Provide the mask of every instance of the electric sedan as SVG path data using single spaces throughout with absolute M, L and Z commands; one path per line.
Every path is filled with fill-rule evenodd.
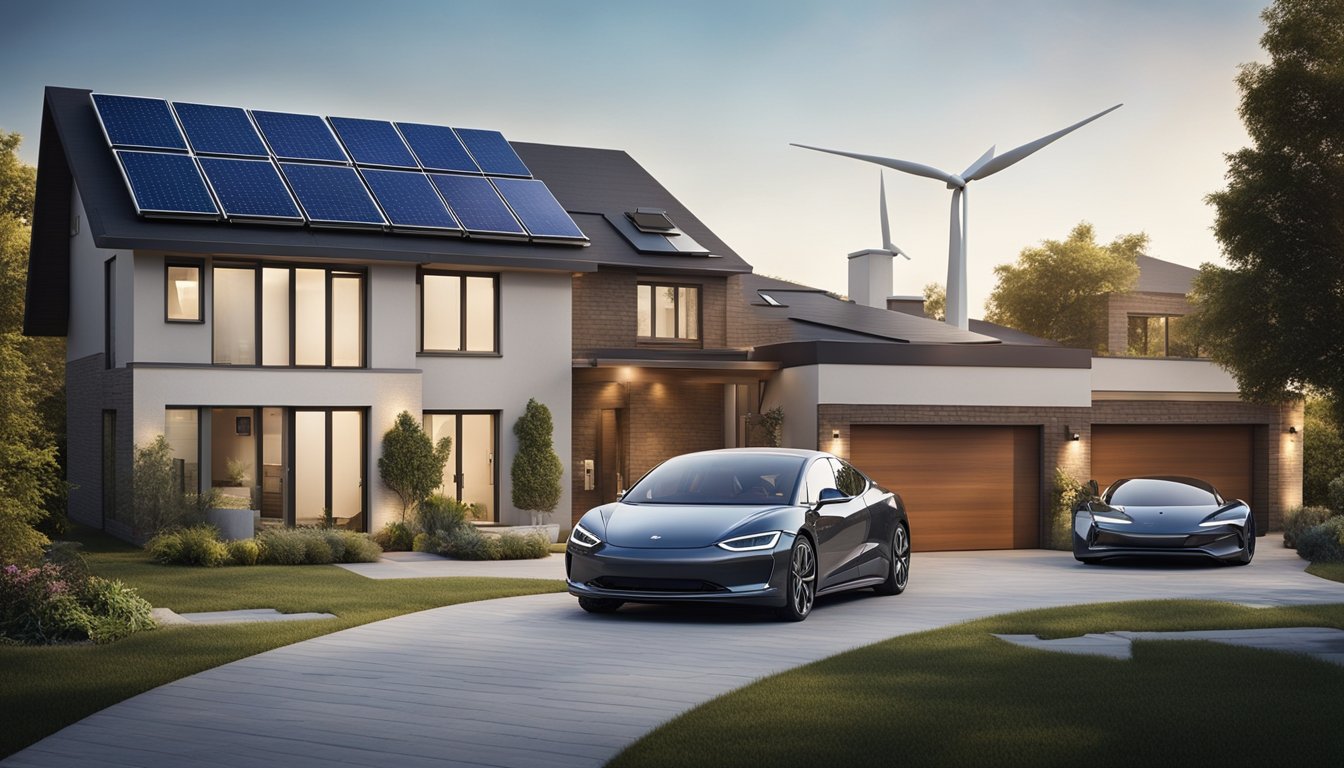
M 611 613 L 627 602 L 711 602 L 771 606 L 783 620 L 801 621 L 809 615 L 818 596 L 852 589 L 871 588 L 882 594 L 899 594 L 906 588 L 910 566 L 910 530 L 901 497 L 875 484 L 847 462 L 827 453 L 807 450 L 755 448 L 718 450 L 682 455 L 663 462 L 638 481 L 618 501 L 589 510 L 573 528 L 566 550 L 568 589 L 588 613 Z
M 1141 556 L 1202 556 L 1235 565 L 1249 564 L 1254 556 L 1256 534 L 1254 517 L 1244 500 L 1224 500 L 1210 483 L 1187 477 L 1161 476 L 1123 479 L 1115 482 L 1099 497 L 1080 503 L 1073 513 L 1073 546 L 1075 558 L 1083 563 L 1095 563 L 1107 558 Z

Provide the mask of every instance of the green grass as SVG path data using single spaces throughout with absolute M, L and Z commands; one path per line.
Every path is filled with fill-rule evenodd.
M 377 620 L 451 604 L 564 590 L 563 582 L 553 580 L 466 578 L 371 580 L 333 566 L 266 566 L 203 568 L 162 566 L 151 564 L 143 551 L 84 528 L 62 538 L 80 540 L 93 574 L 125 581 L 155 606 L 190 612 L 272 607 L 283 612 L 329 612 L 339 618 L 305 622 L 162 628 L 137 634 L 112 644 L 39 647 L 0 646 L 0 712 L 4 712 L 4 727 L 0 729 L 0 757 L 6 756 L 92 713 L 144 691 L 203 670 L 281 646 Z
M 1308 566 L 1306 572 L 1318 577 L 1339 582 L 1344 582 L 1344 563 L 1331 563 L 1317 562 Z
M 1065 637 L 1114 630 L 1172 630 L 1282 626 L 1344 626 L 1344 605 L 1257 609 L 1212 602 L 1164 601 L 1079 606 L 1010 614 L 878 643 L 765 679 L 714 700 L 671 721 L 622 752 L 610 766 L 929 765 L 1063 766 L 1206 765 L 1336 764 L 1344 750 L 1344 731 L 1337 723 L 1344 668 L 1307 657 L 1190 641 L 1135 643 L 1133 660 L 1121 661 L 1025 649 L 990 637 L 990 632 Z

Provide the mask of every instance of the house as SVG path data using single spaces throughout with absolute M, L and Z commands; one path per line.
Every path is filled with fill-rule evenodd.
M 849 458 L 907 499 L 917 549 L 1035 547 L 1043 540 L 1056 468 L 1084 480 L 1153 472 L 1194 474 L 1252 503 L 1263 531 L 1301 498 L 1300 407 L 1242 403 L 1231 378 L 1207 360 L 1170 357 L 1183 349 L 1170 339 L 1185 291 L 1163 261 L 1146 262 L 1138 293 L 1109 298 L 1126 340 L 1142 338 L 1145 357 L 1100 357 L 977 320 L 965 331 L 888 307 L 890 253 L 860 252 L 849 291 L 867 305 L 759 275 L 629 156 L 621 151 L 507 142 L 496 132 L 109 97 L 99 105 L 86 90 L 49 88 L 45 96 L 25 333 L 67 337 L 70 516 L 130 538 L 132 452 L 162 433 L 171 446 L 184 490 L 215 488 L 246 499 L 265 522 L 294 525 L 332 519 L 355 530 L 377 530 L 400 515 L 400 503 L 377 479 L 380 438 L 402 410 L 417 416 L 434 438 L 451 437 L 454 448 L 440 490 L 478 508 L 482 520 L 521 525 L 532 518 L 509 504 L 514 423 L 531 397 L 549 406 L 566 475 L 557 517 L 562 525 L 609 500 L 664 458 L 690 451 L 751 444 L 755 417 L 782 408 L 784 445 L 828 450 Z M 106 124 L 120 119 L 160 130 L 127 138 Z

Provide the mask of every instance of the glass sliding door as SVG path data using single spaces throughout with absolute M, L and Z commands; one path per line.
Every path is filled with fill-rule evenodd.
M 255 352 L 256 318 L 256 269 L 250 268 L 216 267 L 213 271 L 213 325 L 214 363 L 232 365 L 255 365 L 257 361 Z
M 329 513 L 335 526 L 353 530 L 366 530 L 364 482 L 365 450 L 365 411 L 356 409 L 312 410 L 293 410 L 292 432 L 293 520 L 295 525 L 323 525 Z
M 294 525 L 318 525 L 324 523 L 325 511 L 328 506 L 326 496 L 327 467 L 326 454 L 326 413 L 322 411 L 297 411 L 294 415 L 293 446 Z
M 490 521 L 497 520 L 497 480 L 496 469 L 497 427 L 498 415 L 494 412 L 426 413 L 423 420 L 425 430 L 436 444 L 443 436 L 452 439 L 451 453 L 445 467 L 439 493 L 473 506 L 479 519 Z

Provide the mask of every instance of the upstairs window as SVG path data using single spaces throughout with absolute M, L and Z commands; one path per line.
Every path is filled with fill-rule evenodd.
M 1194 358 L 1202 356 L 1200 351 L 1185 331 L 1184 321 L 1182 316 L 1152 316 L 1130 315 L 1128 319 L 1128 354 L 1132 356 L 1151 357 L 1171 357 Z
M 365 272 L 356 270 L 242 265 L 213 268 L 213 336 L 215 365 L 255 365 L 293 367 L 365 367 L 366 348 Z
M 200 323 L 204 321 L 201 309 L 201 284 L 202 264 L 178 263 L 169 262 L 166 266 L 166 321 Z
M 695 286 L 641 283 L 637 285 L 637 336 L 642 341 L 694 341 L 700 339 L 700 288 Z
M 424 272 L 421 276 L 421 351 L 425 353 L 462 353 L 497 354 L 499 349 L 498 332 L 498 276 Z

